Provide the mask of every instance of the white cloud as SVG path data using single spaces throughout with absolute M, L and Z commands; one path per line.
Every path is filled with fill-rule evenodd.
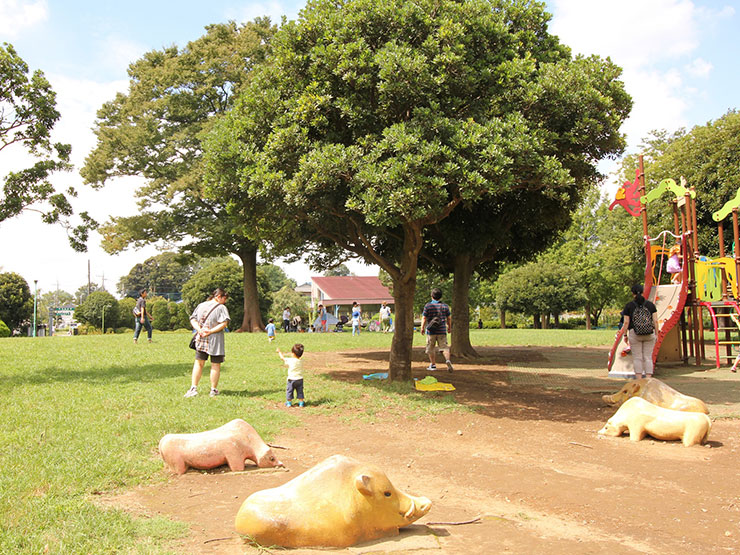
M 16 37 L 21 31 L 47 19 L 48 15 L 48 8 L 46 0 L 38 0 L 33 2 L 14 0 L 0 0 L 0 35 L 11 37 Z
M 708 77 L 714 67 L 711 63 L 706 61 L 701 58 L 696 58 L 690 63 L 685 66 L 685 70 L 687 74 L 693 77 L 698 78 L 704 78 Z
M 618 64 L 624 67 L 639 67 L 674 58 L 690 53 L 698 46 L 698 34 L 697 19 L 700 13 L 690 0 L 624 0 L 620 2 L 605 0 L 553 0 L 555 14 L 550 31 L 557 35 L 577 53 L 609 56 Z

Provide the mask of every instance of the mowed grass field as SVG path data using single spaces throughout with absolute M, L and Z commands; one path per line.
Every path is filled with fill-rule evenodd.
M 0 553 L 165 553 L 169 540 L 186 535 L 186 525 L 161 518 L 135 518 L 125 512 L 98 507 L 96 497 L 140 484 L 168 479 L 156 447 L 163 434 L 200 431 L 218 427 L 235 418 L 245 418 L 268 442 L 282 429 L 298 424 L 298 409 L 287 411 L 274 408 L 284 400 L 285 370 L 275 352 L 276 345 L 287 352 L 295 341 L 305 344 L 306 352 L 389 349 L 392 335 L 366 332 L 355 338 L 348 334 L 279 334 L 275 343 L 269 344 L 265 334 L 226 334 L 227 357 L 219 386 L 222 396 L 208 398 L 208 362 L 197 398 L 182 398 L 189 385 L 194 352 L 187 348 L 189 333 L 155 333 L 153 342 L 133 345 L 131 335 L 120 335 L 0 339 L 0 417 L 4 429 L 0 437 Z M 357 410 L 357 418 L 370 418 L 377 410 L 405 413 L 433 413 L 457 408 L 452 394 L 429 397 L 414 391 L 408 384 L 390 384 L 374 381 L 338 382 L 322 375 L 322 368 L 309 368 L 306 374 L 307 411 Z M 613 330 L 581 331 L 554 330 L 471 330 L 473 345 L 608 345 L 613 338 Z M 415 345 L 422 346 L 424 337 L 416 333 Z

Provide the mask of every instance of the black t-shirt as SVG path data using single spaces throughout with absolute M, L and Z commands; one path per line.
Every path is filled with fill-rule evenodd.
M 624 316 L 629 316 L 630 320 L 629 329 L 633 329 L 633 313 L 638 304 L 635 300 L 633 300 L 626 304 L 623 312 Z M 656 313 L 657 309 L 653 303 L 648 300 L 644 300 L 643 304 L 650 312 L 652 314 Z

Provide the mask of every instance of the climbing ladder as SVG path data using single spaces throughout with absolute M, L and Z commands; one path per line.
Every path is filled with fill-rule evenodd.
M 714 332 L 715 360 L 716 368 L 720 368 L 723 361 L 729 360 L 730 364 L 735 358 L 737 353 L 733 352 L 733 347 L 740 347 L 740 307 L 735 299 L 727 299 L 718 301 L 704 302 L 699 303 L 702 308 L 707 310 L 711 318 Z M 702 342 L 707 343 L 703 337 Z M 733 332 L 737 334 L 733 337 Z

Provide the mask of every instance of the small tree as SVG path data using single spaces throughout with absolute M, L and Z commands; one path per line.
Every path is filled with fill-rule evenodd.
M 560 313 L 583 306 L 585 298 L 584 292 L 569 267 L 550 263 L 539 262 L 528 264 L 505 273 L 500 276 L 496 285 L 498 306 L 504 310 L 518 312 L 533 317 L 535 328 L 541 327 L 539 317 L 544 314 L 546 324 L 547 318 L 551 313 L 557 319 Z
M 92 325 L 98 328 L 102 328 L 104 316 L 106 329 L 116 327 L 119 322 L 120 310 L 119 305 L 115 297 L 106 291 L 95 291 L 88 296 L 83 303 L 78 306 L 75 311 L 75 317 L 78 321 Z
M 33 313 L 33 299 L 28 284 L 24 278 L 16 273 L 9 272 L 0 274 L 0 319 L 12 330 L 16 330 L 20 328 L 23 323 L 29 320 Z
M 287 285 L 277 292 L 273 294 L 273 303 L 270 315 L 279 324 L 282 320 L 282 312 L 285 307 L 291 307 L 291 317 L 300 316 L 304 323 L 308 323 L 309 317 L 309 307 L 307 298 L 296 292 L 294 288 Z
M 171 324 L 170 320 L 171 318 L 169 304 L 167 300 L 161 297 L 156 297 L 151 303 L 147 303 L 153 317 L 152 325 L 154 329 L 161 331 L 167 331 L 171 329 Z
M 7 325 L 1 320 L 0 321 L 0 338 L 10 337 L 12 332 L 11 331 Z
M 190 312 L 199 304 L 207 299 L 218 286 L 228 292 L 229 296 L 226 306 L 229 312 L 232 324 L 229 325 L 233 328 L 242 321 L 243 305 L 243 291 L 242 282 L 243 272 L 238 262 L 230 258 L 221 258 L 205 266 L 191 277 L 183 286 L 183 301 Z
M 133 310 L 136 304 L 136 300 L 130 297 L 127 297 L 118 301 L 119 309 L 119 320 L 118 325 L 121 326 L 130 327 L 135 326 L 135 318 L 133 314 Z

